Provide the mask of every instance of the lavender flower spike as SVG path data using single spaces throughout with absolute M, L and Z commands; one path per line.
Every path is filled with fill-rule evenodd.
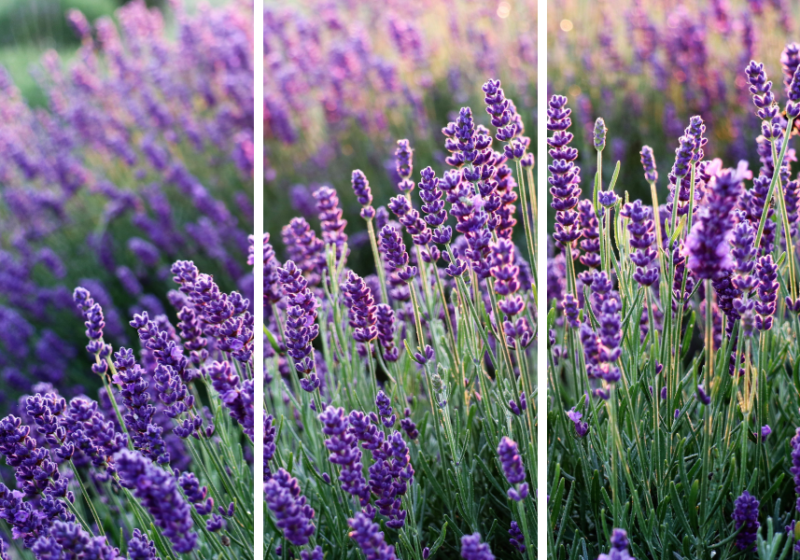
M 495 557 L 492 553 L 488 544 L 481 542 L 481 535 L 478 533 L 473 533 L 475 534 L 462 536 L 461 541 L 461 557 L 465 560 L 495 560 Z
M 654 154 L 652 148 L 649 146 L 643 146 L 640 153 L 641 159 L 645 174 L 645 178 L 649 183 L 653 183 L 657 182 L 658 176 Z
M 614 528 L 612 532 L 611 541 L 611 551 L 607 554 L 600 554 L 596 560 L 635 560 L 630 554 L 628 550 L 629 546 L 629 542 L 626 531 L 622 529 Z
M 503 469 L 505 476 L 509 483 L 516 486 L 508 489 L 508 497 L 518 502 L 526 498 L 528 494 L 528 485 L 525 481 L 526 477 L 525 472 L 516 442 L 505 436 L 501 440 L 497 450 Z
M 293 478 L 288 472 L 281 468 L 265 483 L 265 496 L 267 506 L 275 516 L 277 528 L 281 529 L 287 541 L 296 546 L 304 546 L 316 529 L 312 521 L 315 515 L 314 510 L 306 504 L 306 497 L 300 495 L 300 489 L 297 479 Z
M 735 501 L 732 517 L 735 521 L 736 529 L 740 531 L 736 539 L 735 543 L 738 548 L 742 550 L 748 550 L 752 549 L 755 542 L 760 524 L 758 521 L 758 513 L 759 501 L 745 490 Z
M 379 525 L 373 522 L 369 516 L 359 511 L 354 518 L 348 520 L 348 524 L 351 529 L 349 535 L 358 545 L 367 560 L 397 560 L 393 547 L 386 544 L 383 533 L 379 529 Z
M 360 170 L 353 170 L 352 175 L 351 184 L 358 201 L 363 206 L 360 214 L 363 219 L 368 220 L 374 218 L 375 214 L 375 210 L 371 205 L 373 200 L 369 183 L 364 173 Z

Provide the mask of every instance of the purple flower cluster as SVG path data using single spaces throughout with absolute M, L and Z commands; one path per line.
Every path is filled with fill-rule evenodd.
M 518 502 L 523 500 L 527 497 L 529 490 L 528 484 L 525 482 L 526 478 L 525 471 L 519 452 L 517 443 L 504 435 L 499 444 L 497 451 L 506 478 L 513 487 L 508 489 L 508 497 Z
M 397 272 L 400 279 L 404 282 L 409 282 L 416 276 L 418 271 L 417 267 L 409 265 L 409 256 L 401 237 L 397 230 L 388 224 L 380 230 L 380 247 L 391 270 Z
M 175 478 L 156 466 L 140 453 L 123 449 L 114 456 L 121 485 L 130 490 L 140 503 L 155 518 L 155 523 L 161 530 L 163 535 L 171 541 L 175 552 L 188 553 L 195 549 L 198 535 L 192 531 L 193 525 L 190 508 L 179 492 Z
M 651 183 L 656 183 L 658 179 L 658 176 L 655 159 L 652 148 L 648 146 L 643 146 L 640 153 L 642 163 L 646 180 Z
M 328 437 L 325 441 L 325 445 L 330 453 L 329 461 L 340 468 L 339 480 L 342 485 L 342 489 L 359 499 L 361 506 L 365 506 L 369 503 L 370 491 L 362 472 L 363 466 L 361 462 L 361 451 L 358 447 L 356 438 L 349 429 L 349 422 L 343 408 L 334 408 L 329 406 L 318 416 L 323 425 L 323 433 Z
M 641 286 L 650 286 L 657 282 L 659 273 L 658 268 L 654 264 L 657 257 L 657 251 L 652 246 L 655 239 L 652 208 L 642 205 L 641 199 L 634 202 L 626 204 L 619 215 L 630 220 L 627 226 L 631 236 L 630 243 L 634 250 L 629 257 L 637 267 L 633 277 Z
M 351 529 L 349 535 L 358 545 L 367 560 L 397 560 L 393 546 L 387 545 L 384 538 L 384 534 L 379 529 L 379 525 L 373 521 L 369 516 L 359 511 L 354 518 L 348 520 L 348 524 Z
M 244 433 L 252 439 L 254 438 L 254 379 L 248 379 L 242 382 L 240 376 L 236 374 L 230 362 L 226 361 L 220 362 L 214 361 L 205 369 L 215 389 L 229 412 L 230 416 L 242 426 Z
M 742 550 L 749 550 L 753 548 L 755 543 L 759 527 L 758 516 L 759 501 L 746 490 L 735 500 L 732 517 L 735 521 L 735 527 L 739 532 L 735 543 L 738 548 Z
M 597 560 L 635 560 L 630 554 L 628 550 L 629 544 L 626 531 L 616 528 L 612 530 L 611 543 L 611 551 L 607 554 L 604 553 L 599 555 Z
M 281 468 L 265 483 L 265 497 L 267 506 L 275 516 L 277 527 L 283 532 L 285 539 L 295 546 L 303 546 L 308 543 L 309 538 L 316 530 L 313 520 L 315 512 L 306 502 L 305 496 L 301 496 L 300 489 L 297 479 L 292 477 L 288 472 Z
M 494 243 L 490 244 L 491 256 L 491 265 L 490 272 L 495 281 L 494 286 L 495 292 L 503 298 L 498 303 L 498 307 L 507 316 L 503 324 L 508 344 L 512 346 L 518 343 L 523 349 L 531 342 L 533 333 L 526 317 L 521 316 L 514 320 L 515 316 L 519 315 L 525 310 L 525 303 L 521 296 L 516 295 L 520 288 L 519 275 L 520 268 L 515 263 L 515 248 L 513 242 L 506 239 L 500 238 Z
M 478 532 L 470 535 L 465 535 L 461 537 L 461 557 L 465 560 L 495 560 L 495 557 L 492 553 L 488 544 L 481 542 L 481 536 Z
M 368 343 L 378 337 L 378 333 L 375 301 L 370 290 L 363 279 L 355 273 L 350 270 L 346 281 L 342 286 L 345 303 L 348 309 L 349 323 L 353 330 L 353 338 L 360 343 Z
M 318 303 L 308 287 L 308 283 L 293 261 L 287 261 L 279 271 L 281 284 L 288 300 L 286 327 L 286 339 L 287 353 L 295 360 L 295 368 L 297 372 L 307 376 L 300 381 L 305 391 L 310 392 L 320 386 L 320 380 L 315 371 L 312 341 L 318 336 L 319 328 L 316 322 L 316 311 Z
M 333 245 L 335 249 L 337 263 L 347 256 L 344 252 L 344 248 L 347 241 L 347 236 L 344 231 L 347 221 L 342 219 L 342 210 L 339 206 L 339 199 L 334 189 L 324 186 L 316 190 L 313 194 L 316 201 L 322 232 L 322 239 L 326 245 Z
M 550 191 L 553 198 L 551 205 L 555 210 L 555 232 L 552 237 L 563 246 L 570 247 L 580 236 L 580 231 L 577 226 L 579 214 L 573 209 L 577 206 L 580 194 L 580 170 L 575 164 L 579 151 L 569 145 L 574 136 L 568 130 L 572 123 L 570 118 L 571 110 L 566 107 L 567 97 L 555 95 L 551 97 L 547 112 L 547 129 L 554 134 L 547 140 L 550 156 L 553 160 L 548 169 L 551 175 L 548 180 L 551 186 Z
M 382 303 L 376 306 L 376 316 L 378 341 L 383 349 L 383 358 L 388 362 L 396 362 L 399 358 L 399 350 L 394 341 L 395 327 L 395 315 L 390 305 Z
M 756 268 L 756 275 L 758 279 L 757 293 L 760 301 L 755 304 L 755 310 L 757 314 L 756 323 L 758 330 L 762 331 L 766 331 L 772 328 L 774 316 L 777 308 L 777 293 L 779 286 L 777 279 L 777 266 L 774 262 L 770 254 L 758 260 Z
M 578 206 L 579 220 L 581 231 L 579 246 L 583 254 L 579 257 L 580 262 L 590 269 L 598 269 L 601 263 L 600 250 L 600 240 L 599 221 L 593 205 L 590 200 L 586 199 L 579 202 Z M 579 274 L 579 278 L 586 284 L 589 285 L 593 276 L 593 270 L 588 270 Z
M 351 183 L 352 187 L 358 201 L 362 206 L 360 214 L 363 219 L 369 220 L 375 217 L 375 210 L 371 205 L 373 200 L 369 183 L 364 173 L 360 170 L 355 170 L 352 172 Z

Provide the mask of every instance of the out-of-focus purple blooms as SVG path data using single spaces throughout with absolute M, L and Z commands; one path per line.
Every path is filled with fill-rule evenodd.
M 161 530 L 163 535 L 171 541 L 175 552 L 188 553 L 195 549 L 198 535 L 192 531 L 193 524 L 189 505 L 183 499 L 178 489 L 176 479 L 156 466 L 148 459 L 139 453 L 123 449 L 114 456 L 121 485 L 130 490 L 145 509 L 153 516 L 155 523 Z
M 640 153 L 642 165 L 644 169 L 645 179 L 651 183 L 656 183 L 658 179 L 655 157 L 652 148 L 649 146 L 643 146 Z
M 461 537 L 461 557 L 465 560 L 495 560 L 495 557 L 492 553 L 488 544 L 481 542 L 481 536 L 478 532 L 470 535 L 465 535 Z
M 746 490 L 735 500 L 732 517 L 735 521 L 735 527 L 739 532 L 736 538 L 735 544 L 741 550 L 748 550 L 752 549 L 755 543 L 760 525 L 758 521 L 758 515 L 759 501 Z
M 275 517 L 276 525 L 282 532 L 287 541 L 296 546 L 303 546 L 308 543 L 309 538 L 314 532 L 316 528 L 312 521 L 316 513 L 306 502 L 306 497 L 301 495 L 298 481 L 281 467 L 265 485 L 265 498 L 267 506 Z
M 761 442 L 765 441 L 769 436 L 770 434 L 771 436 L 772 431 L 771 427 L 768 425 L 763 425 L 760 430 Z
M 326 266 L 324 253 L 325 249 L 325 243 L 317 237 L 315 232 L 303 217 L 294 217 L 287 225 L 282 228 L 282 239 L 286 248 L 288 259 L 292 261 L 299 267 L 311 286 L 317 285 L 321 279 L 322 273 Z M 273 292 L 270 297 L 278 297 L 274 302 L 275 304 L 281 298 Z M 277 260 L 274 266 L 277 268 Z
M 391 406 L 391 399 L 381 390 L 379 390 L 376 396 L 375 403 L 379 414 L 385 427 L 392 428 L 396 422 L 396 416 L 393 412 L 393 408 Z
M 526 477 L 525 472 L 518 449 L 517 443 L 503 435 L 497 450 L 506 478 L 513 487 L 508 490 L 508 497 L 516 501 L 520 501 L 526 498 L 528 494 L 528 485 L 525 481 Z

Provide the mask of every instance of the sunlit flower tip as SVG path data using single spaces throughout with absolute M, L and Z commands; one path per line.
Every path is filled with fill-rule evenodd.
M 597 118 L 595 122 L 593 133 L 593 140 L 594 146 L 597 151 L 602 151 L 605 147 L 606 143 L 606 139 L 607 129 L 604 122 L 603 118 Z

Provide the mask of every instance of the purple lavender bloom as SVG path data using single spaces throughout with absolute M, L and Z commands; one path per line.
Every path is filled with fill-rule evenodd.
M 649 146 L 643 146 L 640 153 L 642 163 L 644 170 L 645 178 L 649 183 L 653 183 L 657 182 L 658 176 L 654 154 L 652 148 Z
M 512 241 L 500 238 L 496 242 L 490 244 L 490 273 L 495 280 L 494 287 L 496 293 L 502 298 L 498 304 L 499 309 L 507 316 L 504 322 L 504 331 L 507 337 L 507 342 L 513 346 L 517 341 L 523 348 L 531 342 L 532 332 L 526 318 L 520 316 L 515 322 L 514 317 L 522 313 L 525 307 L 525 303 L 521 296 L 515 294 L 520 290 L 519 273 L 519 267 L 515 264 L 515 249 Z
M 520 553 L 524 554 L 526 550 L 526 547 L 524 543 L 524 536 L 518 525 L 516 521 L 511 521 L 510 527 L 508 532 L 509 534 L 509 543 L 513 545 Z
M 292 544 L 296 546 L 304 546 L 316 529 L 312 521 L 315 515 L 314 510 L 306 504 L 306 497 L 300 495 L 300 489 L 297 479 L 292 477 L 288 472 L 281 468 L 265 483 L 265 497 L 267 506 L 275 516 L 276 525 L 283 533 L 285 538 Z
M 193 524 L 189 505 L 184 501 L 178 489 L 176 479 L 156 466 L 148 459 L 139 453 L 123 449 L 114 456 L 121 485 L 130 490 L 140 503 L 153 517 L 162 534 L 170 540 L 176 552 L 187 553 L 195 549 L 198 535 L 192 531 Z
M 418 430 L 416 425 L 411 418 L 406 417 L 401 419 L 400 422 L 401 427 L 407 436 L 411 440 L 416 440 L 420 434 Z
M 178 482 L 184 494 L 189 502 L 195 505 L 195 509 L 199 515 L 208 515 L 213 509 L 214 502 L 212 498 L 207 497 L 207 487 L 201 487 L 199 481 L 193 473 L 187 472 L 182 472 L 178 478 Z
M 757 108 L 756 115 L 763 121 L 771 121 L 778 115 L 778 109 L 772 89 L 772 82 L 767 80 L 767 76 L 764 69 L 764 65 L 751 61 L 745 71 L 750 87 L 750 91 L 753 95 L 753 102 Z
M 774 263 L 771 255 L 759 258 L 756 269 L 756 275 L 758 278 L 758 290 L 759 302 L 755 304 L 755 310 L 758 315 L 756 318 L 756 326 L 761 331 L 771 330 L 774 317 L 777 307 L 777 293 L 779 286 L 777 279 L 777 265 Z
M 380 247 L 386 258 L 387 263 L 393 271 L 397 271 L 401 280 L 407 283 L 411 281 L 417 274 L 417 268 L 413 266 L 408 266 L 409 262 L 409 257 L 402 239 L 396 229 L 387 224 L 380 232 Z
M 120 395 L 125 406 L 125 411 L 123 418 L 134 447 L 152 460 L 166 465 L 169 461 L 169 455 L 162 437 L 163 429 L 152 421 L 157 410 L 150 402 L 149 385 L 144 369 L 136 363 L 132 349 L 121 348 L 118 352 L 114 354 L 114 364 L 117 373 L 112 380 L 120 389 Z
M 795 492 L 797 496 L 796 509 L 800 513 L 800 428 L 797 428 L 795 436 L 791 440 L 791 448 L 792 446 L 791 457 L 792 466 L 789 470 L 792 475 L 795 487 Z
M 599 227 L 599 221 L 593 205 L 589 199 L 580 201 L 578 205 L 579 218 L 581 230 L 581 238 L 579 242 L 579 246 L 583 253 L 580 257 L 580 262 L 591 269 L 598 268 L 601 262 L 600 252 Z M 580 274 L 582 281 L 586 284 L 592 283 L 586 280 L 593 276 L 592 270 L 584 272 Z
M 383 349 L 383 359 L 389 362 L 396 362 L 399 358 L 399 348 L 394 344 L 395 322 L 395 315 L 390 305 L 383 303 L 377 305 L 376 309 L 377 331 L 378 340 Z
M 525 481 L 526 477 L 525 472 L 518 449 L 517 443 L 505 436 L 501 440 L 497 450 L 503 469 L 505 475 L 508 482 L 515 486 L 508 490 L 508 497 L 518 502 L 526 498 L 528 494 L 528 485 Z
M 315 232 L 303 217 L 295 217 L 287 225 L 282 228 L 282 239 L 286 249 L 288 259 L 294 262 L 301 270 L 311 286 L 317 285 L 320 281 L 323 272 L 326 266 L 325 259 L 325 243 L 317 237 Z M 271 296 L 272 304 L 280 300 L 280 292 L 276 290 Z M 276 260 L 273 268 L 277 271 L 278 264 Z
M 157 552 L 154 543 L 142 532 L 138 528 L 133 530 L 133 534 L 127 545 L 129 560 L 157 560 Z
M 347 521 L 351 529 L 349 535 L 358 545 L 365 556 L 366 560 L 397 560 L 394 550 L 394 547 L 386 544 L 383 532 L 379 531 L 379 525 L 373 521 L 366 513 L 359 512 L 352 518 Z
M 325 440 L 325 446 L 330 452 L 329 461 L 342 469 L 338 480 L 342 483 L 342 489 L 359 499 L 362 506 L 368 505 L 370 496 L 369 489 L 362 473 L 361 452 L 358 448 L 356 438 L 348 429 L 348 419 L 342 408 L 334 408 L 329 406 L 318 416 L 323 425 L 323 433 L 329 438 Z
M 760 431 L 761 439 L 762 442 L 766 440 L 772 432 L 771 426 L 767 425 L 763 425 L 765 426 L 762 426 Z
M 579 412 L 574 408 L 566 412 L 567 417 L 574 423 L 576 434 L 580 439 L 586 436 L 589 430 L 588 422 L 582 422 L 583 413 Z
M 577 298 L 571 294 L 566 294 L 561 304 L 562 305 L 567 322 L 571 327 L 576 328 L 579 326 L 579 322 L 580 304 Z
M 578 202 L 580 194 L 580 170 L 574 163 L 578 156 L 578 150 L 569 146 L 573 138 L 573 134 L 567 131 L 571 124 L 570 114 L 572 109 L 566 108 L 567 97 L 555 95 L 549 101 L 547 128 L 554 134 L 546 140 L 550 147 L 549 154 L 553 160 L 548 168 L 551 174 L 548 180 L 551 186 L 550 191 L 553 198 L 551 205 L 556 210 L 554 239 L 565 246 L 571 246 L 580 236 L 580 230 L 576 227 L 578 218 L 577 213 L 574 209 Z
M 752 274 L 755 264 L 756 249 L 754 245 L 755 239 L 755 232 L 754 228 L 749 221 L 745 220 L 736 225 L 733 231 L 733 236 L 731 240 L 732 249 L 731 253 L 735 261 L 734 269 L 735 273 L 731 280 L 735 288 L 743 292 L 749 292 L 756 287 L 757 280 Z
M 740 162 L 736 169 L 721 169 L 721 165 L 716 165 L 709 184 L 706 204 L 700 208 L 698 217 L 686 239 L 686 247 L 688 254 L 687 266 L 696 277 L 702 279 L 718 279 L 726 275 L 734 266 L 729 249 L 729 233 L 733 225 L 730 215 L 738 200 L 742 189 L 742 182 L 748 175 L 747 162 Z
M 342 210 L 339 206 L 339 200 L 335 191 L 328 186 L 322 186 L 313 193 L 314 198 L 316 199 L 322 233 L 322 238 L 326 245 L 330 244 L 335 246 L 337 263 L 347 256 L 343 254 L 344 246 L 347 242 L 347 234 L 344 232 L 347 222 L 342 219 Z
M 392 428 L 396 422 L 396 416 L 393 412 L 393 408 L 391 406 L 391 399 L 381 390 L 379 390 L 376 396 L 376 405 L 379 414 L 385 427 Z
M 458 168 L 467 163 L 473 162 L 477 156 L 475 127 L 470 107 L 462 107 L 459 112 L 459 116 L 455 122 L 450 122 L 442 131 L 446 138 L 445 147 L 451 154 L 445 160 L 448 165 Z
M 66 522 L 58 520 L 53 523 L 48 536 L 43 536 L 37 540 L 32 549 L 37 559 L 46 560 L 65 558 L 72 558 L 84 560 L 108 560 L 118 558 L 119 551 L 108 544 L 106 537 L 93 537 L 82 528 L 80 524 L 73 522 Z
M 465 535 L 461 537 L 461 557 L 465 560 L 495 560 L 495 557 L 492 553 L 488 544 L 481 542 L 481 536 L 478 532 L 471 535 Z
M 748 550 L 752 549 L 755 543 L 760 525 L 758 521 L 758 515 L 759 501 L 745 490 L 735 501 L 732 517 L 735 521 L 736 529 L 740 531 L 736 539 L 735 543 L 738 548 L 742 550 Z
M 629 543 L 626 531 L 615 528 L 612 530 L 611 545 L 611 551 L 607 554 L 604 553 L 599 555 L 597 560 L 636 560 L 628 552 Z
M 709 405 L 711 402 L 711 398 L 706 392 L 702 384 L 697 386 L 697 397 L 700 402 L 705 405 Z
M 606 143 L 606 139 L 607 129 L 604 122 L 603 118 L 597 118 L 594 125 L 593 134 L 593 143 L 595 148 L 598 152 L 602 152 L 604 150 Z
M 652 286 L 658 279 L 658 266 L 652 266 L 657 257 L 657 250 L 651 247 L 655 240 L 654 225 L 651 208 L 642 204 L 641 199 L 634 202 L 626 204 L 620 212 L 620 216 L 629 219 L 628 228 L 631 235 L 630 244 L 635 250 L 631 253 L 630 258 L 637 267 L 633 277 L 641 286 Z
M 352 172 L 351 185 L 358 201 L 363 206 L 360 214 L 363 219 L 367 220 L 372 219 L 375 215 L 375 210 L 371 205 L 373 200 L 369 183 L 364 173 L 360 170 L 355 170 Z
M 414 182 L 410 180 L 413 170 L 413 153 L 409 141 L 405 139 L 397 140 L 397 148 L 395 152 L 396 164 L 396 171 L 400 181 L 397 186 L 399 191 L 403 193 L 411 191 L 414 186 Z
M 312 342 L 317 336 L 320 329 L 316 323 L 316 316 L 317 300 L 308 288 L 308 284 L 293 261 L 287 261 L 283 268 L 279 269 L 280 279 L 283 289 L 290 301 L 290 306 L 287 310 L 286 330 L 285 331 L 287 352 L 295 361 L 296 372 L 308 375 L 301 382 L 305 391 L 312 391 L 319 386 L 320 382 L 315 370 Z
M 350 271 L 347 280 L 342 287 L 345 303 L 348 309 L 349 325 L 354 329 L 353 336 L 355 340 L 361 343 L 368 343 L 378 336 L 375 301 L 364 280 L 354 272 Z
M 230 416 L 242 426 L 244 433 L 252 439 L 254 438 L 254 432 L 253 379 L 248 379 L 242 382 L 228 361 L 219 362 L 215 361 L 208 366 L 206 370 L 214 388 L 218 392 L 221 399 L 228 410 Z
M 264 446 L 264 480 L 268 481 L 272 475 L 270 470 L 269 463 L 272 459 L 276 451 L 276 443 L 275 445 L 276 431 L 273 416 L 267 415 L 264 419 L 264 436 L 263 440 Z

